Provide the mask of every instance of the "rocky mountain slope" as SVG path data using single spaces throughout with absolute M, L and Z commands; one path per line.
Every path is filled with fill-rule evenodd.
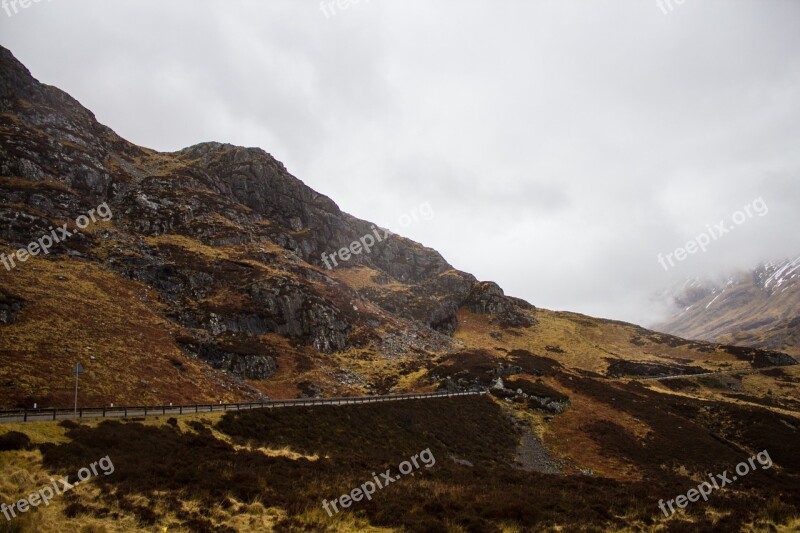
M 666 294 L 675 308 L 675 314 L 665 322 L 655 325 L 653 329 L 682 337 L 782 351 L 800 356 L 800 256 L 794 259 L 763 264 L 751 271 L 717 281 L 692 279 Z
M 125 142 L 67 94 L 37 82 L 7 49 L 0 50 L 0 250 L 14 262 L 15 252 L 61 226 L 74 235 L 37 256 L 0 269 L 0 319 L 4 365 L 5 403 L 56 403 L 64 401 L 71 365 L 79 359 L 88 364 L 87 395 L 93 401 L 181 401 L 295 393 L 359 384 L 386 392 L 380 383 L 366 383 L 362 377 L 321 375 L 313 371 L 329 366 L 328 374 L 339 372 L 327 353 L 387 359 L 451 349 L 457 311 L 463 306 L 494 315 L 509 324 L 531 325 L 534 307 L 520 300 L 505 297 L 497 285 L 478 283 L 474 277 L 451 267 L 437 252 L 342 212 L 332 200 L 308 188 L 267 152 L 208 142 L 166 155 Z M 321 257 L 358 242 L 376 243 L 335 270 L 326 268 Z M 77 217 L 103 204 L 114 216 L 79 230 Z M 259 385 L 278 374 L 272 388 Z M 276 384 L 291 375 L 286 391 Z
M 307 187 L 270 154 L 258 149 L 208 142 L 173 153 L 161 153 L 124 141 L 66 93 L 40 83 L 4 48 L 0 53 L 0 257 L 10 265 L 0 268 L 0 402 L 4 407 L 70 405 L 73 396 L 71 369 L 78 360 L 86 367 L 80 392 L 83 404 L 232 401 L 263 397 L 287 397 L 489 386 L 519 375 L 534 376 L 549 393 L 528 394 L 521 385 L 506 389 L 514 396 L 549 405 L 557 402 L 556 383 L 546 383 L 554 367 L 584 376 L 671 375 L 795 363 L 778 353 L 739 350 L 657 334 L 632 325 L 539 309 L 522 300 L 506 296 L 495 282 L 481 282 L 449 265 L 438 252 L 342 212 L 332 200 Z M 324 257 L 338 252 L 339 262 L 329 268 Z M 57 240 L 44 252 L 45 235 Z

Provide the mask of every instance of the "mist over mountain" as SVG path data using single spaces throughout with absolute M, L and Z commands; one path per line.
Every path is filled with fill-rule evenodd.
M 653 325 L 653 329 L 681 337 L 782 351 L 800 356 L 800 257 L 789 260 L 763 263 L 749 272 L 742 272 L 722 279 L 712 280 L 691 279 L 665 292 L 660 296 L 671 304 L 674 314 L 665 322 Z

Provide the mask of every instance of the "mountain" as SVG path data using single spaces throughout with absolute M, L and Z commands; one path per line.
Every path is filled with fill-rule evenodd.
M 76 359 L 96 361 L 88 366 L 96 379 L 109 382 L 132 376 L 139 378 L 111 394 L 93 390 L 87 379 L 87 398 L 97 402 L 145 400 L 232 399 L 231 391 L 251 397 L 265 391 L 247 386 L 241 379 L 263 380 L 274 375 L 300 377 L 317 366 L 323 354 L 350 352 L 362 357 L 451 346 L 457 311 L 466 301 L 482 302 L 484 289 L 472 276 L 454 269 L 435 251 L 345 214 L 331 200 L 307 187 L 265 151 L 209 142 L 166 155 L 125 142 L 67 94 L 39 83 L 4 49 L 0 93 L 2 117 L 0 236 L 7 257 L 60 225 L 72 232 L 78 216 L 105 203 L 113 220 L 96 222 L 37 257 L 4 269 L 6 289 L 0 295 L 5 323 L 25 318 L 19 327 L 6 328 L 4 347 L 16 361 L 3 372 L 17 400 L 62 401 L 65 394 L 52 384 L 64 381 Z M 332 272 L 323 267 L 322 255 L 361 240 L 378 243 L 367 253 L 352 257 L 347 267 Z M 533 306 L 495 292 L 484 297 L 514 320 L 525 321 Z M 21 371 L 38 360 L 50 363 L 36 372 Z M 225 373 L 209 372 L 202 360 Z
M 207 142 L 172 153 L 161 153 L 129 143 L 96 121 L 93 114 L 64 92 L 37 82 L 7 49 L 1 52 L 0 119 L 0 254 L 0 300 L 3 401 L 7 406 L 69 405 L 72 396 L 71 371 L 78 360 L 87 368 L 81 397 L 89 404 L 190 402 L 331 394 L 381 393 L 441 386 L 429 373 L 440 357 L 481 349 L 491 361 L 517 349 L 551 351 L 551 346 L 586 344 L 567 333 L 588 323 L 602 331 L 628 328 L 581 317 L 564 320 L 568 315 L 539 310 L 522 300 L 505 296 L 501 288 L 453 268 L 438 252 L 342 212 L 331 199 L 307 187 L 264 150 Z M 604 372 L 619 359 L 658 360 L 671 356 L 643 354 L 641 345 L 627 340 L 620 346 L 592 345 L 571 364 L 587 371 Z M 684 364 L 704 360 L 706 351 L 692 344 L 674 356 Z M 563 327 L 547 342 L 546 327 L 553 322 Z M 478 339 L 471 330 L 477 322 L 482 332 Z M 627 337 L 653 338 L 638 332 Z
M 539 308 L 450 265 L 438 252 L 341 211 L 332 200 L 308 187 L 265 150 L 207 142 L 169 154 L 134 145 L 97 122 L 93 114 L 61 90 L 39 83 L 5 48 L 0 52 L 0 407 L 64 407 L 73 404 L 73 365 L 81 361 L 79 405 L 187 403 L 441 390 L 490 390 L 479 397 L 187 415 L 176 418 L 1 424 L 0 502 L 15 502 L 53 475 L 72 476 L 100 457 L 113 461 L 117 473 L 88 480 L 67 497 L 16 519 L 14 531 L 334 531 L 455 531 L 604 530 L 735 531 L 743 523 L 793 528 L 800 524 L 800 463 L 797 456 L 800 365 L 786 353 L 684 339 L 626 323 Z M 426 449 L 438 459 L 436 468 L 417 472 L 332 523 L 320 504 Z M 667 518 L 657 501 L 684 493 L 712 472 L 723 472 L 763 449 L 775 469 L 759 471 L 708 501 Z
M 653 329 L 681 337 L 781 351 L 800 356 L 800 257 L 790 260 L 765 263 L 749 272 L 740 273 L 723 280 L 708 280 L 692 279 L 665 293 L 675 311 L 674 315 L 662 323 L 654 325 Z
M 5 406 L 68 405 L 72 402 L 72 367 L 80 360 L 86 369 L 81 394 L 86 404 L 228 401 L 263 398 L 372 393 L 466 386 L 454 364 L 534 366 L 522 353 L 547 354 L 580 371 L 608 375 L 665 372 L 669 374 L 713 370 L 739 361 L 727 348 L 671 339 L 630 325 L 544 310 L 505 294 L 498 285 L 455 269 L 436 251 L 342 212 L 331 199 L 311 189 L 264 150 L 207 142 L 168 154 L 127 143 L 65 92 L 38 82 L 5 48 L 0 54 L 0 262 L 0 378 Z

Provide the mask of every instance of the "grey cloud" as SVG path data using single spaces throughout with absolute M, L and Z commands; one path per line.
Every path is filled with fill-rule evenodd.
M 654 0 L 533 2 L 409 1 L 364 0 L 326 19 L 318 3 L 289 0 L 252 1 L 58 0 L 34 5 L 10 18 L 0 12 L 0 39 L 43 81 L 62 87 L 95 112 L 100 120 L 134 142 L 169 151 L 208 139 L 261 147 L 285 162 L 290 171 L 355 215 L 391 227 L 400 215 L 427 200 L 436 216 L 403 229 L 410 238 L 441 251 L 451 263 L 538 305 L 648 323 L 662 311 L 650 296 L 682 277 L 748 267 L 761 260 L 794 256 L 800 251 L 800 151 L 800 57 L 800 3 L 775 0 L 693 0 L 664 15 Z M 766 200 L 771 211 L 665 273 L 656 254 L 669 252 L 758 196 Z

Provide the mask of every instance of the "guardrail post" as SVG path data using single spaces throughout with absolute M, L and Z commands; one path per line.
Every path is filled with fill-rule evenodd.
M 144 416 L 147 416 L 147 406 L 145 406 L 144 409 Z
M 127 419 L 128 414 L 128 410 L 127 406 L 125 407 L 124 408 L 124 417 L 126 417 Z
M 57 412 L 55 408 L 53 410 L 53 420 L 56 420 L 56 414 Z
M 82 418 L 83 413 L 83 409 L 82 407 L 79 411 L 79 418 Z
M 23 411 L 23 421 L 26 422 L 27 422 L 27 409 Z
M 104 405 L 102 413 L 102 417 L 105 418 L 106 416 L 106 408 Z

